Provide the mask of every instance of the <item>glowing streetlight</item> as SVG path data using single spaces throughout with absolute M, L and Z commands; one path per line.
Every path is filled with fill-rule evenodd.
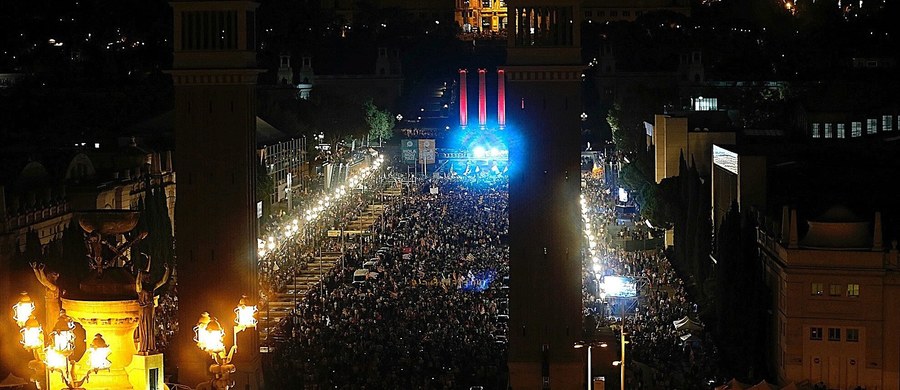
M 247 305 L 247 297 L 243 296 L 239 302 L 238 307 L 234 310 L 236 314 L 236 320 L 235 318 L 236 327 L 242 330 L 251 327 L 255 328 L 257 324 L 257 320 L 255 316 L 258 311 L 257 307 L 254 305 Z
M 74 351 L 75 347 L 74 323 L 71 317 L 62 312 L 50 335 L 51 342 L 50 347 L 56 352 L 67 357 Z
M 40 323 L 39 323 L 32 314 L 24 324 L 20 331 L 22 334 L 22 338 L 21 342 L 24 348 L 30 350 L 38 350 L 42 348 L 44 344 L 43 333 Z
M 91 352 L 90 359 L 90 363 L 91 367 L 94 372 L 101 370 L 109 369 L 111 365 L 111 361 L 109 360 L 110 350 L 109 346 L 103 338 L 101 334 L 97 332 L 92 342 L 90 348 Z
M 45 346 L 42 327 L 34 316 L 34 303 L 24 292 L 14 307 L 14 318 L 21 329 L 22 338 L 21 343 L 25 349 L 32 351 L 34 358 L 28 365 L 37 372 L 42 372 L 46 369 L 52 372 L 59 372 L 66 389 L 79 389 L 83 383 L 87 381 L 90 375 L 99 371 L 109 369 L 111 365 L 109 359 L 110 349 L 100 333 L 96 334 L 94 339 L 90 346 L 89 368 L 79 380 L 75 372 L 76 362 L 72 355 L 76 347 L 75 324 L 73 319 L 66 315 L 65 311 L 61 311 L 58 319 L 49 335 L 48 342 Z M 39 379 L 35 376 L 32 380 L 37 383 Z M 27 319 L 21 321 L 22 317 L 27 315 Z
M 235 372 L 235 367 L 231 362 L 234 354 L 237 350 L 237 333 L 251 327 L 255 328 L 257 323 L 255 316 L 258 310 L 255 306 L 248 305 L 245 295 L 234 310 L 236 315 L 233 330 L 234 342 L 230 348 L 226 348 L 224 343 L 225 337 L 225 330 L 217 320 L 206 312 L 203 313 L 194 329 L 195 333 L 195 341 L 200 349 L 209 354 L 215 363 L 209 369 L 216 377 L 209 382 L 214 389 L 228 390 L 234 383 L 230 379 L 230 374 Z
M 23 327 L 28 320 L 32 315 L 35 309 L 35 304 L 30 297 L 26 292 L 22 292 L 20 297 L 16 304 L 13 306 L 14 312 L 14 319 L 17 323 L 19 327 Z
M 220 324 L 216 318 L 212 318 L 210 322 L 203 328 L 204 338 L 203 336 L 204 341 L 201 349 L 211 354 L 217 354 L 225 351 L 224 342 L 224 337 L 225 333 Z

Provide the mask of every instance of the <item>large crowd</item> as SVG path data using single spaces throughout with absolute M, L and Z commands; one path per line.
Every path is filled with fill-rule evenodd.
M 690 300 L 681 280 L 661 248 L 631 252 L 612 248 L 609 226 L 617 224 L 616 198 L 600 179 L 586 172 L 582 179 L 586 186 L 583 190 L 589 223 L 600 238 L 602 266 L 595 269 L 591 261 L 586 261 L 584 268 L 584 284 L 585 312 L 598 327 L 612 327 L 617 334 L 621 331 L 622 309 L 626 308 L 624 325 L 630 339 L 628 361 L 629 373 L 626 379 L 626 388 L 636 389 L 709 388 L 707 380 L 714 376 L 716 349 L 706 333 L 697 332 L 687 342 L 681 338 L 687 332 L 676 332 L 672 323 L 685 317 L 696 318 L 698 309 Z M 637 300 L 619 300 L 604 296 L 599 287 L 598 270 L 601 276 L 612 275 L 630 277 L 638 283 Z M 628 236 L 632 239 L 648 239 L 647 234 Z
M 311 291 L 278 329 L 285 339 L 275 350 L 273 368 L 284 382 L 275 387 L 293 388 L 314 383 L 324 387 L 348 389 L 404 388 L 458 389 L 473 386 L 504 388 L 505 352 L 506 325 L 501 315 L 506 313 L 504 281 L 508 273 L 508 203 L 506 181 L 455 176 L 451 178 L 431 179 L 412 187 L 412 192 L 386 205 L 382 218 L 373 225 L 373 238 L 369 243 L 348 245 L 342 262 L 326 273 L 322 288 Z M 368 261 L 374 261 L 364 281 L 354 280 L 355 271 Z
M 505 178 L 451 176 L 423 180 L 408 187 L 407 193 L 385 204 L 383 215 L 372 226 L 370 239 L 345 244 L 341 261 L 323 273 L 322 283 L 306 295 L 276 329 L 280 341 L 274 349 L 270 369 L 278 371 L 276 387 L 293 388 L 314 384 L 321 387 L 351 389 L 400 388 L 452 389 L 473 387 L 504 388 L 508 299 L 504 285 L 508 275 L 508 192 Z M 583 178 L 587 221 L 599 238 L 600 246 L 594 254 L 602 258 L 601 275 L 627 276 L 639 282 L 637 303 L 629 304 L 623 325 L 630 338 L 626 387 L 636 389 L 706 388 L 715 368 L 716 352 L 711 340 L 701 331 L 685 342 L 672 323 L 686 316 L 696 318 L 697 306 L 691 303 L 681 280 L 661 249 L 627 251 L 613 247 L 609 226 L 623 222 L 616 212 L 616 198 L 601 180 L 587 172 Z M 584 267 L 584 294 L 586 323 L 622 332 L 621 303 L 602 295 L 595 268 L 589 258 Z M 308 234 L 277 248 L 280 272 L 272 272 L 273 283 L 281 283 L 279 274 L 292 275 L 311 257 L 313 247 L 334 249 L 339 240 L 314 240 Z M 344 225 L 370 201 L 366 194 L 348 198 L 326 217 L 335 227 Z M 629 238 L 646 239 L 651 231 L 641 228 L 641 234 Z M 358 277 L 364 262 L 367 268 L 364 280 Z

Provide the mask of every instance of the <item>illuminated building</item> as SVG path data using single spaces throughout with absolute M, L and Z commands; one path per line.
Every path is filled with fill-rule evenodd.
M 725 111 L 694 111 L 684 113 L 668 115 L 655 115 L 655 122 L 650 135 L 654 146 L 656 174 L 655 178 L 657 183 L 668 177 L 676 176 L 680 174 L 679 158 L 683 157 L 687 163 L 695 162 L 699 172 L 710 172 L 712 157 L 712 147 L 713 143 L 724 144 L 734 144 L 736 134 Z
M 900 311 L 896 310 L 900 297 L 900 262 L 895 240 L 890 249 L 884 246 L 880 213 L 862 218 L 844 207 L 832 207 L 820 215 L 801 222 L 797 210 L 784 207 L 781 231 L 777 232 L 763 228 L 759 229 L 757 238 L 771 299 L 771 313 L 768 352 L 770 360 L 780 382 L 823 382 L 830 388 L 900 388 L 900 332 Z M 808 227 L 805 234 L 800 233 L 804 223 Z
M 773 142 L 741 145 L 715 145 L 713 153 L 712 190 L 713 221 L 718 226 L 733 203 L 737 204 L 747 223 L 757 225 L 754 252 L 743 255 L 758 260 L 758 274 L 747 275 L 756 280 L 767 301 L 765 357 L 769 368 L 779 383 L 822 382 L 829 388 L 900 388 L 900 316 L 896 308 L 900 299 L 900 264 L 896 247 L 896 199 L 891 192 L 892 184 L 874 178 L 890 176 L 897 170 L 897 146 L 878 137 L 861 137 L 858 141 L 826 142 L 797 137 L 802 143 L 791 143 L 782 139 Z
M 507 26 L 507 0 L 456 0 L 456 6 L 455 19 L 458 25 L 462 28 L 463 32 L 497 32 L 506 30 Z

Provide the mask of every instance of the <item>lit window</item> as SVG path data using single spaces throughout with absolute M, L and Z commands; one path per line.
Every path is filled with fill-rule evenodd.
M 852 297 L 858 297 L 859 295 L 859 285 L 857 284 L 848 284 L 847 287 L 847 296 Z
M 835 126 L 837 126 L 836 131 L 837 129 L 837 138 L 842 138 L 840 139 L 846 138 L 845 124 L 843 123 L 839 123 Z
M 821 138 L 821 133 L 820 124 L 818 123 L 813 123 L 812 126 L 812 137 L 815 138 Z
M 867 119 L 867 134 L 876 134 L 877 132 L 877 119 Z
M 833 134 L 832 133 L 832 124 L 830 123 L 825 123 L 824 126 L 824 138 L 832 138 Z
M 812 283 L 811 286 L 811 294 L 814 295 L 822 295 L 824 294 L 824 290 L 823 285 L 822 283 Z
M 831 341 L 840 341 L 841 339 L 841 329 L 839 328 L 828 328 L 828 340 Z
M 858 342 L 859 340 L 859 329 L 853 328 L 848 328 L 846 331 L 846 341 L 851 342 Z
M 810 330 L 810 340 L 822 340 L 823 331 L 821 327 L 811 327 Z
M 834 296 L 841 296 L 842 294 L 842 285 L 836 284 L 831 284 L 830 287 L 829 291 L 829 295 Z
M 860 137 L 861 135 L 861 122 L 852 122 L 851 125 L 851 137 Z
M 890 115 L 885 115 L 883 116 L 882 117 L 882 127 L 883 131 L 891 131 L 893 130 L 892 125 L 892 116 Z

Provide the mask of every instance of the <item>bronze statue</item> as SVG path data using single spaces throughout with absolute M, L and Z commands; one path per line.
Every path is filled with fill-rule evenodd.
M 40 264 L 33 262 L 30 265 L 37 279 L 45 288 L 45 308 L 47 315 L 48 323 L 54 323 L 49 320 L 55 321 L 56 317 L 52 317 L 60 311 L 60 298 L 61 292 L 57 284 L 56 284 L 60 274 L 54 271 L 47 272 L 44 263 Z
M 168 264 L 164 264 L 165 272 L 161 279 L 155 283 L 150 283 L 150 260 L 149 256 L 142 254 L 147 260 L 146 270 L 139 270 L 136 278 L 135 286 L 138 302 L 141 308 L 140 318 L 137 331 L 139 343 L 138 353 L 142 355 L 147 355 L 156 351 L 156 340 L 154 332 L 155 310 L 156 305 L 155 292 L 161 287 L 167 283 L 170 275 L 170 268 Z
M 109 267 L 112 264 L 117 264 L 118 260 L 122 260 L 124 264 L 129 265 L 130 261 L 125 255 L 126 251 L 138 243 L 147 236 L 147 232 L 141 232 L 133 239 L 129 241 L 127 240 L 118 245 L 113 245 L 104 239 L 98 230 L 92 230 L 87 236 L 85 241 L 88 251 L 88 255 L 91 269 L 95 270 L 102 275 L 104 269 Z M 110 259 L 104 259 L 103 252 L 106 247 L 113 253 Z

